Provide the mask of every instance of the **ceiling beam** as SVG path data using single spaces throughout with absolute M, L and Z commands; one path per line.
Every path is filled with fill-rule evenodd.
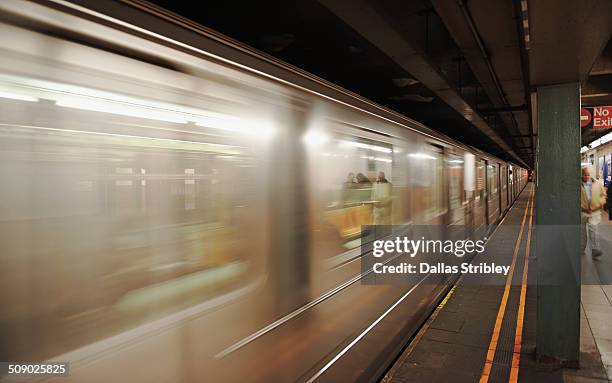
M 604 50 L 612 34 L 612 0 L 592 0 L 570 1 L 546 0 L 530 0 L 528 4 L 528 9 L 531 40 L 529 54 L 531 85 L 535 86 L 579 81 L 583 84 L 587 79 L 592 69 L 597 69 L 603 72 L 607 71 L 605 66 L 594 68 L 594 64 Z
M 526 102 L 523 88 L 526 81 L 522 78 L 517 30 L 511 1 L 497 3 L 486 0 L 431 0 L 437 13 L 464 56 L 475 77 L 481 85 L 494 107 L 487 109 L 486 116 L 495 115 L 500 119 L 494 128 L 501 128 L 501 134 L 506 137 L 529 132 L 529 119 L 523 116 L 528 110 L 508 110 L 510 106 Z M 511 147 L 525 143 L 524 139 L 513 139 L 508 141 Z
M 405 34 L 393 27 L 393 23 L 389 22 L 371 3 L 365 0 L 318 0 L 328 9 L 351 28 L 379 49 L 401 67 L 421 82 L 437 96 L 454 109 L 468 121 L 494 142 L 503 150 L 508 153 L 519 163 L 526 166 L 526 164 L 510 145 L 494 130 L 470 104 L 463 99 L 459 93 L 451 84 L 447 78 L 430 60 Z

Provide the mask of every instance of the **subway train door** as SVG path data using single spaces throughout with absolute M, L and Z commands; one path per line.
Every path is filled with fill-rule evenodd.
M 497 165 L 497 169 L 496 180 L 498 187 L 497 197 L 498 199 L 498 203 L 497 205 L 499 209 L 499 210 L 498 214 L 500 218 L 503 214 L 503 210 L 502 191 L 501 185 L 502 169 L 502 165 L 498 163 Z
M 483 159 L 479 159 L 476 163 L 476 189 L 474 205 L 474 225 L 476 237 L 482 236 L 484 234 L 485 226 L 487 222 L 486 193 L 486 175 L 485 162 Z
M 379 229 L 386 230 L 393 224 L 394 198 L 403 182 L 394 183 L 402 178 L 397 174 L 394 178 L 394 160 L 393 147 L 387 137 L 378 134 L 357 129 L 315 115 L 309 125 L 315 127 L 304 135 L 303 144 L 306 149 L 306 178 L 310 182 L 305 186 L 308 196 L 308 249 L 310 257 L 310 296 L 314 297 L 332 289 L 361 272 L 360 263 L 362 230 L 363 226 L 380 225 Z M 395 169 L 406 163 L 395 158 Z M 400 222 L 405 222 L 398 217 Z
M 499 165 L 496 163 L 488 163 L 487 168 L 487 202 L 488 224 L 490 225 L 494 223 L 499 215 L 499 201 L 498 178 L 498 169 Z
M 449 215 L 448 223 L 451 225 L 465 225 L 464 193 L 464 184 L 463 180 L 464 172 L 464 162 L 462 158 L 456 154 L 449 152 L 447 156 L 446 163 L 448 182 L 448 197 Z
M 302 139 L 307 124 L 308 112 L 312 107 L 307 102 L 297 98 L 291 98 L 283 107 L 284 112 L 279 112 L 278 119 L 283 121 L 284 127 L 275 136 L 276 143 L 275 150 L 270 150 L 269 169 L 274 169 L 274 175 L 270 179 L 271 232 L 273 236 L 270 259 L 270 283 L 273 287 L 274 300 L 278 314 L 286 313 L 304 304 L 309 298 L 309 289 L 311 279 L 308 254 L 308 218 L 306 209 L 308 178 L 303 176 L 303 168 L 307 158 L 307 152 Z
M 412 202 L 414 222 L 419 224 L 430 225 L 434 225 L 443 224 L 447 210 L 446 200 L 447 196 L 445 185 L 444 158 L 443 149 L 436 145 L 428 144 L 424 144 L 418 152 L 409 154 L 409 158 L 411 170 L 413 191 L 412 196 Z
M 500 214 L 505 211 L 506 208 L 508 204 L 507 203 L 507 178 L 506 174 L 507 170 L 506 165 L 501 165 L 500 170 L 500 210 L 501 208 Z
M 506 184 L 504 180 L 504 173 L 506 170 L 506 165 L 500 165 L 499 168 L 499 214 L 503 214 L 505 210 L 507 205 L 506 198 Z
M 503 174 L 505 190 L 506 206 L 509 207 L 510 205 L 510 198 L 509 179 L 509 171 L 508 166 L 506 166 Z

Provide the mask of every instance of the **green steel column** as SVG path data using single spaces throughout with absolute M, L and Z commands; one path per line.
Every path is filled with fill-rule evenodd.
M 580 92 L 579 83 L 569 83 L 557 85 L 542 86 L 537 89 L 538 147 L 536 203 L 536 245 L 538 280 L 538 295 L 536 352 L 539 360 L 552 362 L 570 366 L 577 366 L 579 359 L 580 331 L 580 259 L 581 255 L 580 242 L 580 156 L 581 138 L 579 114 L 580 104 Z

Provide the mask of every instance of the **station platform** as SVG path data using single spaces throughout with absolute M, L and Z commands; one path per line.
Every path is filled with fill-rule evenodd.
M 612 286 L 591 284 L 582 286 L 581 321 L 581 351 L 579 368 L 565 368 L 538 363 L 535 357 L 536 338 L 537 282 L 534 233 L 534 185 L 529 183 L 498 226 L 490 235 L 486 251 L 472 259 L 472 264 L 484 261 L 512 266 L 508 275 L 476 280 L 474 276 L 464 274 L 443 300 L 382 380 L 383 383 L 438 382 L 609 382 L 612 377 L 612 326 L 606 319 L 612 315 Z M 589 257 L 583 256 L 583 275 L 594 272 L 595 262 Z M 612 230 L 602 230 L 603 235 L 609 234 Z M 612 237 L 602 239 L 612 242 Z

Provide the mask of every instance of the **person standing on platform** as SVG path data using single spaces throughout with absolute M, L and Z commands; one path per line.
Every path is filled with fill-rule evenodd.
M 601 181 L 596 180 L 592 178 L 590 167 L 582 167 L 581 198 L 581 219 L 583 226 L 582 243 L 586 255 L 590 252 L 593 257 L 598 257 L 602 255 L 599 242 L 598 233 L 598 226 L 601 221 L 601 211 L 606 204 L 606 192 Z

